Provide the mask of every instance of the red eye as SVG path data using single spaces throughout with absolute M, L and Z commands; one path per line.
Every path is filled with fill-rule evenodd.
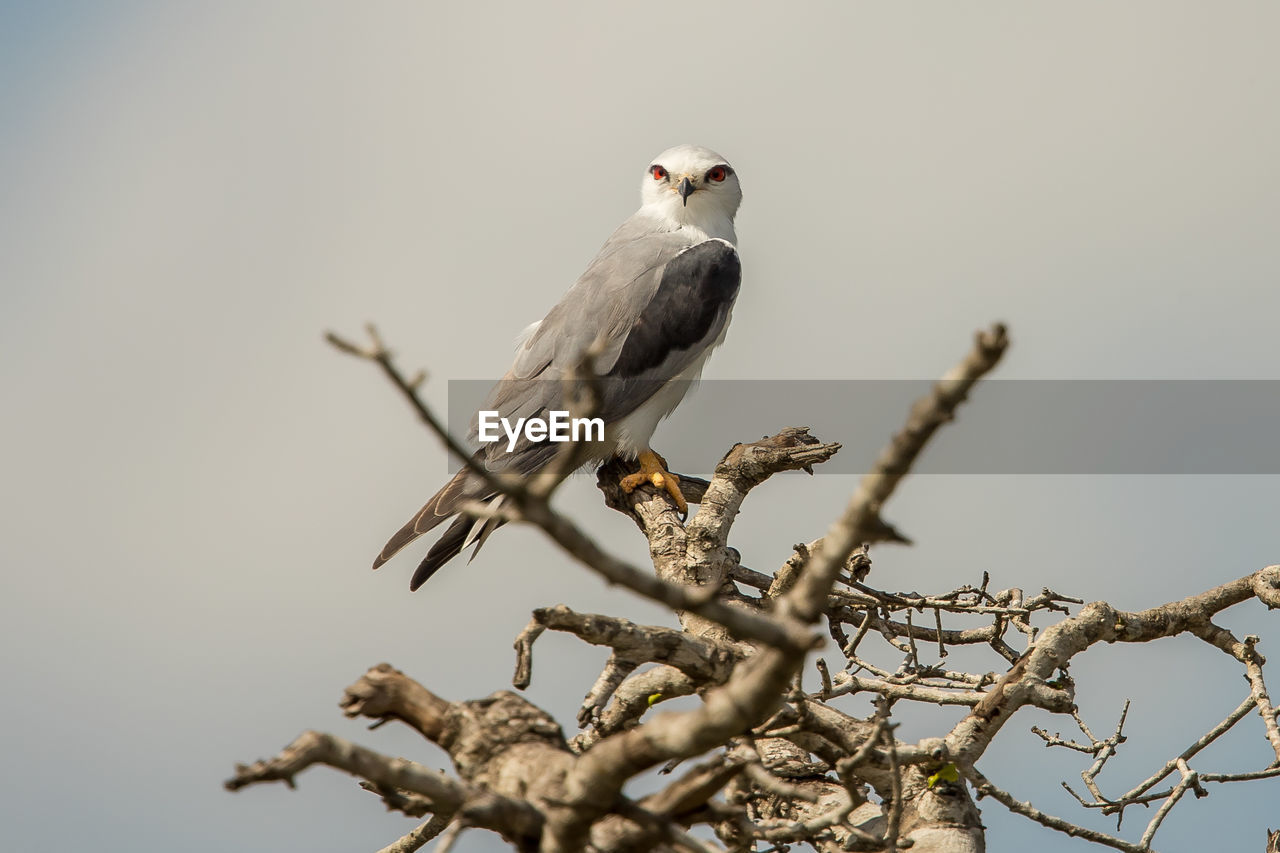
M 654 165 L 649 168 L 654 180 L 664 180 L 668 175 L 667 170 L 659 165 Z
M 706 178 L 711 181 L 719 183 L 724 181 L 728 174 L 728 169 L 723 166 L 716 166 L 709 170 L 706 175 Z

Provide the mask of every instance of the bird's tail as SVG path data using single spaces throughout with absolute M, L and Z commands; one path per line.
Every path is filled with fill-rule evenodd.
M 421 586 L 442 566 L 465 549 L 474 543 L 473 558 L 490 534 L 505 522 L 494 519 L 474 519 L 464 515 L 455 519 L 443 535 L 432 547 L 415 571 L 410 584 L 411 591 L 415 591 Z M 491 505 L 502 500 L 501 496 L 486 498 L 483 503 Z
M 469 501 L 489 503 L 501 499 L 465 469 L 457 474 L 438 492 L 389 540 L 373 563 L 375 570 L 420 536 L 429 532 L 447 519 L 459 514 L 462 507 Z M 474 541 L 478 549 L 491 532 L 502 524 L 492 519 L 478 520 L 463 516 L 455 519 L 416 570 L 411 582 L 411 590 L 415 590 L 442 566 Z

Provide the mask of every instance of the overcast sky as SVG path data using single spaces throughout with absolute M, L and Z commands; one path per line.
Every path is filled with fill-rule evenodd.
M 411 555 L 370 574 L 371 557 L 445 477 L 445 457 L 375 370 L 326 348 L 320 334 L 376 321 L 407 367 L 429 368 L 428 399 L 443 408 L 447 380 L 501 375 L 516 334 L 555 302 L 638 199 L 637 184 L 652 155 L 682 141 L 715 147 L 737 168 L 746 194 L 738 228 L 745 275 L 731 330 L 705 375 L 738 379 L 932 378 L 951 366 L 979 326 L 1004 319 L 1014 339 L 1001 378 L 1279 379 L 1280 257 L 1280 7 L 1270 3 L 572 4 L 0 2 L 0 558 L 0 675 L 7 690 L 0 716 L 0 848 L 114 851 L 373 851 L 414 826 L 334 772 L 309 771 L 298 787 L 221 791 L 234 762 L 271 755 L 304 728 L 324 729 L 441 767 L 448 759 L 413 735 L 342 720 L 335 700 L 367 666 L 387 659 L 450 699 L 477 698 L 510 684 L 513 640 L 534 607 L 559 603 L 651 622 L 669 617 L 568 563 L 531 531 L 503 530 L 470 567 L 458 562 L 410 596 Z M 1144 608 L 1279 562 L 1275 476 L 922 476 L 907 482 L 887 512 L 919 545 L 877 549 L 872 582 L 894 589 L 941 590 L 979 579 Z M 1110 731 L 1124 697 L 1134 698 L 1129 737 L 1107 790 L 1126 789 L 1236 707 L 1246 691 L 1238 670 L 1199 643 L 1176 641 L 1140 649 L 1095 649 L 1075 664 L 1082 710 L 1096 731 Z M 733 538 L 748 565 L 766 571 L 828 526 L 855 479 L 784 477 L 752 495 Z M 1168 849 L 1259 849 L 1280 788 L 1273 779 L 1181 804 L 1167 823 Z M 980 767 L 1036 806 L 1094 825 L 1058 785 L 1085 765 L 1046 751 L 1025 731 L 1035 723 L 1066 732 L 1068 720 L 1018 717 Z M 561 636 L 541 639 L 531 697 L 568 724 L 605 655 Z M 588 478 L 577 478 L 558 501 L 617 551 L 643 561 L 645 547 L 628 521 L 604 509 Z M 983 802 L 992 853 L 1087 849 Z M 1269 763 L 1257 719 L 1197 768 L 1249 770 Z M 1243 607 L 1222 621 L 1275 656 L 1275 616 Z M 904 738 L 939 734 L 955 715 L 906 714 Z M 493 838 L 472 832 L 458 849 L 494 850 Z M 777 411 L 775 428 L 808 422 L 806 412 Z

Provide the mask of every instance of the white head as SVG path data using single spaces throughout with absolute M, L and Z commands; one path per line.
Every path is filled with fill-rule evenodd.
M 712 236 L 725 236 L 724 231 L 732 235 L 732 223 L 742 199 L 738 176 L 722 156 L 707 148 L 691 145 L 678 145 L 659 154 L 646 170 L 641 189 L 643 210 L 676 226 L 691 226 L 707 232 Z

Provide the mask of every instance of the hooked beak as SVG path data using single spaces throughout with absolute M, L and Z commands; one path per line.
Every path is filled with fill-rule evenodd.
M 687 175 L 680 182 L 677 187 L 677 191 L 681 197 L 684 206 L 687 206 L 688 197 L 695 191 L 695 187 Z

